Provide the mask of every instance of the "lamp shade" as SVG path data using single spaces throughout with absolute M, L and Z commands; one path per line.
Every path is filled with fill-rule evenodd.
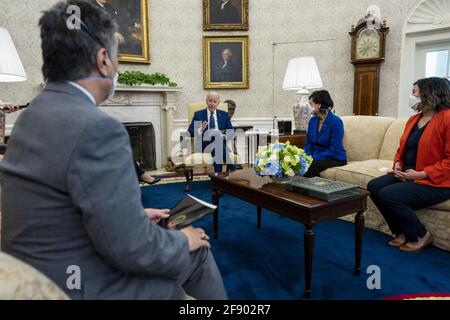
M 15 47 L 11 37 L 9 33 L 6 29 L 0 27 L 0 82 L 10 82 L 25 81 L 27 77 L 21 61 Z
M 316 61 L 314 57 L 298 57 L 289 60 L 284 79 L 282 88 L 285 90 L 291 90 L 310 89 L 321 88 L 323 85 L 319 71 Z

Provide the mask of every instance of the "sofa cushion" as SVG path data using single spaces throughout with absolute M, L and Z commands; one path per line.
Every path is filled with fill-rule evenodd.
M 342 119 L 344 123 L 344 146 L 347 153 L 348 161 L 361 161 L 371 159 L 378 159 L 378 158 L 385 134 L 390 125 L 394 122 L 395 118 L 385 117 L 361 116 L 344 116 Z
M 392 166 L 392 161 L 388 160 L 370 159 L 372 160 L 358 161 L 352 162 L 344 166 L 333 168 L 336 170 L 335 177 L 336 180 L 358 185 L 363 188 L 366 188 L 369 181 L 375 178 L 385 174 Z
M 41 273 L 29 265 L 3 252 L 0 252 L 0 300 L 40 300 L 45 299 L 60 300 L 64 300 L 68 299 L 67 295 L 54 283 Z
M 321 172 L 320 175 L 321 177 L 333 180 L 336 180 L 336 173 L 337 167 L 333 167 Z
M 429 208 L 432 209 L 444 211 L 450 211 L 450 200 L 447 200 L 447 201 L 440 203 Z
M 385 135 L 378 159 L 393 160 L 397 149 L 399 145 L 400 138 L 404 131 L 408 118 L 399 119 L 394 121 L 389 127 Z

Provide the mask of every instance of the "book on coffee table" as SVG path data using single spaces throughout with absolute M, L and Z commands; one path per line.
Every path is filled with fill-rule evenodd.
M 168 218 L 161 221 L 161 225 L 166 228 L 173 228 L 178 230 L 191 225 L 195 221 L 199 219 L 208 214 L 218 207 L 214 205 L 197 198 L 191 195 L 186 195 L 170 210 Z
M 303 194 L 326 201 L 331 201 L 353 196 L 358 194 L 357 187 L 359 186 L 339 181 L 318 177 L 311 178 L 307 178 L 292 182 L 287 184 L 287 190 Z

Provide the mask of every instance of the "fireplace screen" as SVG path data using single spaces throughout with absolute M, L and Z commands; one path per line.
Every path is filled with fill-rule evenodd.
M 141 123 L 124 123 L 129 135 L 130 139 L 131 146 L 134 158 L 140 165 L 142 169 L 147 170 L 156 170 L 156 157 L 155 136 L 155 132 L 152 123 L 148 122 L 143 122 Z

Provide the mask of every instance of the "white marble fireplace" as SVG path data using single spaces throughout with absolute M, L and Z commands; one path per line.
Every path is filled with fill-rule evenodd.
M 116 90 L 116 94 L 110 99 L 103 103 L 99 108 L 105 112 L 123 123 L 151 122 L 155 131 L 156 163 L 157 168 L 163 167 L 171 151 L 172 147 L 171 135 L 173 130 L 173 114 L 176 109 L 176 94 L 182 90 L 182 88 L 161 87 L 144 85 L 138 86 L 127 86 L 119 85 Z

